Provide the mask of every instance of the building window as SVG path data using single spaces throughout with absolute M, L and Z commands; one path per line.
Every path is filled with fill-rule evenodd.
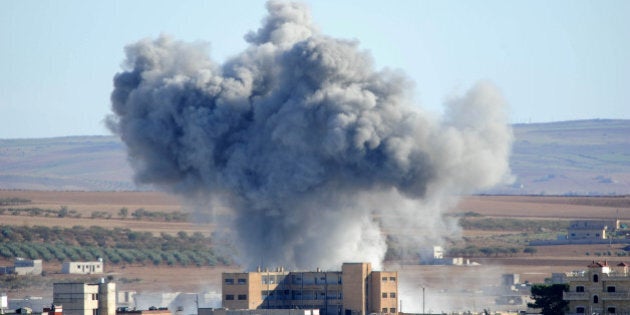
M 387 281 L 387 277 L 382 277 L 382 281 L 385 282 Z
M 234 284 L 234 279 L 230 278 L 226 278 L 225 280 L 225 284 L 231 285 Z
M 391 292 L 390 294 L 390 298 L 396 298 L 396 293 L 395 292 Z
M 593 276 L 593 282 L 598 282 L 598 275 L 596 274 L 594 275 Z
M 385 292 L 382 293 L 382 298 L 387 298 L 387 293 Z
M 91 297 L 92 300 L 98 300 L 98 294 L 92 294 Z
M 225 300 L 234 300 L 234 296 L 235 295 L 229 294 L 225 296 Z
M 607 288 L 607 292 L 616 292 L 616 287 L 614 286 L 608 286 Z
M 580 314 L 584 314 L 585 312 L 585 307 L 577 307 L 576 309 L 576 313 Z
M 584 292 L 584 286 L 577 286 L 576 288 L 576 292 Z
M 389 277 L 389 280 L 392 281 L 396 281 L 396 277 Z
M 598 303 L 599 299 L 597 295 L 594 295 L 593 298 L 593 303 L 596 304 Z
M 246 284 L 247 280 L 246 282 L 246 279 L 238 279 L 238 283 L 239 285 L 243 285 Z
M 396 313 L 396 308 L 390 308 L 390 313 Z
M 382 313 L 387 313 L 387 308 L 382 308 Z
M 616 308 L 614 307 L 608 307 L 607 310 L 609 314 L 615 314 L 616 312 Z
M 247 300 L 247 295 L 243 294 L 239 295 L 238 296 L 238 300 Z

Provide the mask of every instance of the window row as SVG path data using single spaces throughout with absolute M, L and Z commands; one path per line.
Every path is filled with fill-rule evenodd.
M 396 293 L 394 292 L 390 292 L 389 294 L 389 298 L 396 298 Z M 382 294 L 382 298 L 386 298 L 388 297 L 388 293 L 387 292 L 383 292 Z
M 223 281 L 225 281 L 225 284 L 232 285 L 235 283 L 233 278 L 227 278 Z M 237 284 L 242 285 L 248 284 L 247 283 L 247 279 L 237 279 Z
M 612 293 L 616 292 L 616 287 L 614 286 L 607 286 L 606 288 L 606 292 Z M 577 286 L 576 285 L 575 292 L 585 292 L 585 287 L 583 286 Z
M 396 313 L 396 308 L 389 308 L 389 313 Z M 382 313 L 388 313 L 388 308 L 382 308 Z
M 261 292 L 261 296 L 263 300 L 335 300 L 342 299 L 343 296 L 341 291 L 331 290 L 326 292 L 322 291 L 310 290 L 294 290 L 296 291 L 288 290 L 265 290 Z
M 261 280 L 262 284 L 279 284 L 283 283 L 288 284 L 302 284 L 306 285 L 313 284 L 342 284 L 342 277 L 339 275 L 331 274 L 324 276 L 309 276 L 301 274 L 286 276 L 288 275 L 262 275 Z
M 382 277 L 382 282 L 387 282 L 389 278 L 389 281 L 394 282 L 396 281 L 396 277 Z
M 247 300 L 247 295 L 245 294 L 239 294 L 241 295 L 237 295 L 237 299 L 240 300 Z M 235 299 L 235 295 L 231 294 L 227 294 L 224 299 L 227 300 L 233 300 Z

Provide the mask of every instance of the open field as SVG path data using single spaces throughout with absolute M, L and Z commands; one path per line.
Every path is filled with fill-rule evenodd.
M 582 197 L 560 196 L 471 196 L 463 199 L 453 212 L 465 212 L 470 211 L 492 217 L 561 219 L 611 219 L 630 220 L 630 196 Z
M 424 287 L 433 301 L 437 301 L 450 289 L 456 298 L 475 300 L 475 287 L 499 284 L 501 273 L 517 273 L 521 275 L 521 282 L 542 282 L 554 272 L 566 272 L 584 268 L 591 260 L 606 260 L 618 262 L 630 257 L 598 256 L 602 253 L 621 251 L 622 245 L 602 245 L 538 246 L 535 254 L 494 255 L 471 258 L 478 266 L 421 266 L 408 261 L 404 263 L 393 261 L 383 267 L 390 270 L 400 270 L 401 280 L 401 298 L 407 299 L 409 309 L 414 307 L 419 288 Z M 64 191 L 60 192 L 5 190 L 0 192 L 0 198 L 23 198 L 31 201 L 27 206 L 56 209 L 65 206 L 81 214 L 81 218 L 10 215 L 0 215 L 0 223 L 5 225 L 28 226 L 39 225 L 69 227 L 77 225 L 85 226 L 120 227 L 140 231 L 175 234 L 181 230 L 188 233 L 201 232 L 208 236 L 214 227 L 210 224 L 200 224 L 185 222 L 150 222 L 117 216 L 119 209 L 125 207 L 131 210 L 139 208 L 155 211 L 185 211 L 177 198 L 160 192 L 84 192 Z M 530 220 L 565 221 L 573 219 L 618 219 L 630 222 L 630 197 L 561 197 L 539 196 L 472 196 L 464 198 L 456 208 L 449 211 L 450 215 L 475 213 L 478 219 L 496 218 L 510 220 Z M 238 266 L 199 267 L 193 266 L 159 266 L 136 264 L 106 265 L 105 271 L 116 279 L 120 290 L 201 292 L 218 290 L 221 272 L 239 270 Z M 519 236 L 524 231 L 466 229 L 462 235 L 478 246 L 488 246 L 499 241 Z M 45 264 L 47 282 L 66 281 L 71 276 L 59 274 L 60 262 Z M 112 213 L 112 219 L 90 218 L 90 213 L 96 210 Z M 28 289 L 30 294 L 47 296 L 51 293 L 48 287 Z M 8 291 L 10 298 L 19 297 L 24 291 L 5 289 L 0 285 L 0 291 Z M 464 284 L 468 288 L 465 292 L 451 289 Z M 12 261 L 0 260 L 0 265 L 10 265 Z

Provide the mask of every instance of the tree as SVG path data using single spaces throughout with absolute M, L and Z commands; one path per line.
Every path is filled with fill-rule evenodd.
M 528 303 L 528 307 L 541 309 L 541 313 L 544 315 L 563 315 L 566 310 L 568 310 L 568 301 L 563 301 L 563 292 L 568 292 L 568 284 L 553 284 L 549 285 L 545 284 L 534 284 L 531 288 L 531 297 L 534 301 L 534 303 Z
M 119 217 L 124 218 L 126 218 L 128 215 L 128 209 L 125 207 L 124 207 L 119 210 Z
M 63 218 L 67 216 L 69 212 L 68 208 L 65 206 L 61 206 L 59 211 L 58 212 L 58 217 Z
M 522 252 L 527 253 L 531 255 L 535 254 L 537 251 L 537 249 L 533 247 L 527 247 L 522 250 L 524 251 Z

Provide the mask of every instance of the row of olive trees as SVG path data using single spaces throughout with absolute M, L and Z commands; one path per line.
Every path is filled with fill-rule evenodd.
M 3 198 L 0 198 L 0 206 L 19 205 L 28 204 L 32 202 L 30 201 L 32 200 L 23 198 L 15 197 L 7 197 Z
M 448 255 L 453 257 L 457 256 L 472 257 L 487 256 L 485 257 L 494 256 L 513 256 L 522 253 L 532 255 L 538 252 L 535 247 L 526 247 L 522 248 L 516 247 L 502 247 L 498 246 L 494 247 L 485 247 L 470 246 L 463 248 L 453 248 L 448 251 Z
M 86 227 L 82 226 L 76 226 L 69 228 L 38 226 L 25 226 L 19 227 L 8 225 L 0 225 L 0 243 L 19 243 L 26 242 L 54 244 L 77 245 L 85 247 L 93 246 L 98 247 L 112 247 L 124 249 L 149 248 L 158 248 L 162 250 L 193 250 L 202 251 L 212 247 L 212 239 L 199 232 L 195 232 L 191 234 L 181 231 L 174 235 L 163 233 L 154 236 L 151 232 L 143 232 L 122 228 L 107 229 L 99 226 Z
M 83 260 L 88 261 L 102 258 L 107 262 L 113 264 L 132 264 L 136 263 L 140 264 L 167 265 L 179 265 L 214 266 L 218 264 L 230 264 L 230 260 L 217 255 L 210 249 L 198 251 L 186 250 L 137 249 L 104 248 L 75 246 L 60 244 L 28 243 L 0 243 L 0 257 L 7 259 L 11 259 L 17 257 L 21 257 L 31 259 L 41 259 L 46 262 L 53 261 L 79 261 Z
M 155 221 L 178 222 L 186 222 L 188 219 L 188 214 L 184 212 L 180 211 L 162 212 L 164 211 L 151 211 L 140 208 L 130 212 L 128 208 L 121 208 L 117 214 L 119 219 L 127 219 L 130 215 L 134 220 Z M 17 208 L 8 207 L 6 208 L 0 208 L 0 215 L 16 215 L 38 217 L 64 217 L 81 218 L 83 215 L 75 210 L 62 205 L 59 209 L 46 209 L 37 207 Z M 113 219 L 113 214 L 106 211 L 93 211 L 89 217 L 93 219 Z M 0 205 L 18 205 L 17 201 L 12 201 L 10 200 L 0 201 L 5 203 Z

